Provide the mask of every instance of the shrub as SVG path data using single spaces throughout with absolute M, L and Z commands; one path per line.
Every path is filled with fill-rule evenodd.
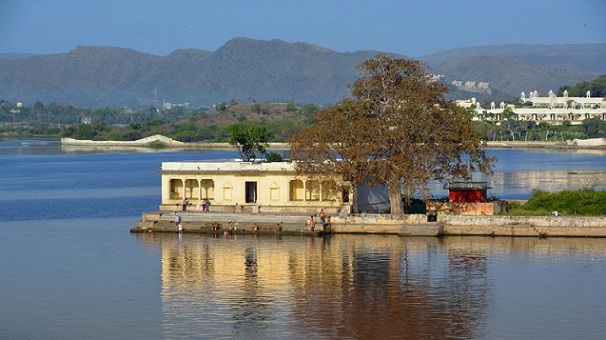
M 573 190 L 567 190 L 551 193 L 535 189 L 532 193 L 532 197 L 521 208 L 527 212 L 541 212 L 548 215 L 551 211 L 557 210 L 562 215 L 578 215 L 589 216 L 606 215 L 606 191 L 589 189 Z
M 282 156 L 279 154 L 275 152 L 269 152 L 266 157 L 266 162 L 270 163 L 273 162 L 282 162 L 283 160 Z

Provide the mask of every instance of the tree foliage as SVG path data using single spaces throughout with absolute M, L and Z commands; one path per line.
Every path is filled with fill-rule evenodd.
M 519 210 L 526 213 L 535 211 L 549 214 L 552 211 L 556 210 L 562 215 L 574 215 L 595 216 L 606 215 L 606 191 L 600 190 L 595 190 L 591 188 L 576 190 L 566 190 L 558 192 L 548 192 L 535 189 L 532 192 L 532 197 Z
M 568 95 L 572 97 L 584 97 L 587 91 L 590 91 L 592 97 L 606 97 L 606 74 L 604 74 L 595 79 L 588 82 L 581 82 L 571 87 L 569 86 L 562 86 L 558 91 L 558 95 L 561 96 L 565 90 L 568 91 Z
M 474 131 L 470 116 L 465 109 L 457 107 L 454 103 L 445 101 L 444 95 L 448 90 L 445 85 L 432 81 L 418 61 L 392 58 L 386 55 L 377 55 L 375 59 L 367 60 L 358 67 L 362 76 L 351 85 L 352 98 L 347 98 L 333 106 L 316 112 L 312 117 L 313 125 L 302 129 L 290 138 L 293 159 L 299 172 L 341 175 L 355 185 L 365 183 L 372 185 L 382 184 L 388 187 L 392 214 L 402 214 L 402 191 L 408 201 L 416 194 L 422 194 L 425 199 L 429 197 L 428 181 L 437 178 L 445 180 L 459 178 L 468 179 L 473 171 L 490 172 L 492 160 L 486 156 L 481 147 L 480 136 Z
M 583 133 L 590 138 L 606 138 L 606 122 L 598 118 L 590 118 L 584 120 L 581 126 Z
M 228 127 L 230 135 L 229 139 L 229 143 L 237 149 L 242 159 L 248 162 L 256 159 L 257 153 L 266 154 L 266 147 L 270 144 L 268 144 L 274 137 L 273 133 L 264 126 L 257 124 L 247 124 L 244 123 L 240 124 L 234 124 Z

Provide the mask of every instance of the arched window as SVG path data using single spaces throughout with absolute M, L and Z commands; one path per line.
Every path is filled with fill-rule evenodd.
M 291 180 L 289 184 L 290 188 L 289 193 L 290 191 L 290 197 L 289 197 L 291 201 L 300 201 L 304 200 L 304 186 L 303 181 L 297 179 L 295 180 Z
M 215 196 L 214 181 L 211 179 L 203 179 L 200 181 L 201 191 L 201 198 L 203 199 L 205 198 L 210 200 L 214 200 Z
M 321 192 L 320 182 L 316 180 L 308 180 L 306 183 L 306 194 L 305 196 L 307 201 L 318 201 L 320 200 Z
M 187 179 L 185 182 L 185 198 L 190 199 L 199 199 L 199 191 L 200 193 L 198 180 L 194 179 Z
M 171 179 L 170 182 L 170 199 L 181 199 L 184 197 L 183 194 L 183 181 L 180 179 Z
M 324 181 L 322 184 L 322 196 L 321 200 L 324 201 L 336 201 L 338 197 L 338 193 L 337 188 L 335 181 L 331 180 L 327 180 L 329 181 Z

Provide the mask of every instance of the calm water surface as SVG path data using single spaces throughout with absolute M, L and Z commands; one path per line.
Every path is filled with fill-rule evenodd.
M 533 339 L 602 339 L 606 333 L 606 239 L 466 238 L 403 238 L 391 236 L 335 236 L 328 238 L 253 236 L 212 237 L 204 235 L 132 234 L 128 232 L 142 212 L 156 209 L 160 199 L 160 165 L 161 161 L 234 158 L 235 153 L 207 151 L 136 153 L 70 153 L 56 145 L 25 144 L 18 141 L 0 142 L 0 339 L 268 339 L 366 339 L 370 338 Z M 496 172 L 503 177 L 529 178 L 546 189 L 566 184 L 558 174 L 594 174 L 598 183 L 606 168 L 605 154 L 508 150 L 492 150 L 502 161 Z M 502 195 L 528 195 L 528 190 L 503 184 Z M 535 174 L 520 177 L 519 173 Z

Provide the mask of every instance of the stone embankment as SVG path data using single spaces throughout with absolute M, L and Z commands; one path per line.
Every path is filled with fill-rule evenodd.
M 318 217 L 315 232 L 358 234 L 391 234 L 403 236 L 482 236 L 536 237 L 606 237 L 606 217 L 548 216 L 482 216 L 440 215 L 437 222 L 427 222 L 427 216 L 420 214 L 397 216 L 378 214 L 360 214 L 344 216 L 329 216 L 324 227 L 320 225 Z M 186 233 L 217 233 L 213 228 L 214 223 L 220 224 L 221 228 L 218 232 L 223 233 L 231 226 L 236 234 L 267 233 L 275 233 L 278 223 L 282 226 L 281 234 L 298 235 L 313 235 L 308 225 L 309 216 L 300 216 L 268 214 L 225 213 L 191 211 L 193 212 L 178 212 L 182 219 L 181 223 Z M 144 214 L 142 218 L 130 232 L 170 232 L 177 232 L 177 226 L 174 220 L 174 212 L 155 212 Z M 252 226 L 256 223 L 259 227 L 259 231 L 253 231 Z

